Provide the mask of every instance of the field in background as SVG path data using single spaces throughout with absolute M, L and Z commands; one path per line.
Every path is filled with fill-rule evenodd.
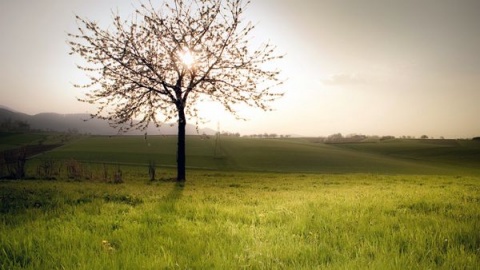
M 0 152 L 2 151 L 9 150 L 22 147 L 23 146 L 50 145 L 56 145 L 66 143 L 78 136 L 75 136 L 71 134 L 57 133 L 14 133 L 0 132 Z
M 216 170 L 287 172 L 340 173 L 422 174 L 480 174 L 480 142 L 463 140 L 393 140 L 370 143 L 330 144 L 316 143 L 312 140 L 300 138 L 296 139 L 261 139 L 226 137 L 205 139 L 200 136 L 187 137 L 187 167 Z M 172 167 L 176 165 L 176 136 L 149 136 L 146 141 L 143 136 L 121 136 L 111 137 L 99 136 L 85 138 L 75 141 L 44 155 L 43 158 L 68 159 L 98 163 L 107 162 L 111 163 L 145 165 L 152 160 L 160 167 Z

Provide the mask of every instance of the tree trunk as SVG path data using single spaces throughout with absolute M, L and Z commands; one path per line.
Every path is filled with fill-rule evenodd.
M 184 110 L 184 106 L 177 106 L 179 119 L 178 120 L 178 132 L 177 155 L 177 182 L 182 182 L 186 181 L 186 149 L 185 145 L 186 129 L 186 119 Z

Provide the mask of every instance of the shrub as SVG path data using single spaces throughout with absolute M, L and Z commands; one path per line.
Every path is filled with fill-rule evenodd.
M 118 184 L 123 183 L 122 174 L 122 172 L 120 168 L 118 167 L 116 172 L 114 173 L 114 177 L 113 182 L 114 184 Z
M 2 170 L 6 170 L 6 177 L 14 179 L 23 179 L 25 176 L 25 167 L 27 154 L 26 147 L 21 147 L 23 148 L 4 151 L 3 153 Z
M 67 161 L 66 160 L 65 164 L 67 172 L 67 176 L 69 179 L 80 180 L 83 174 L 82 166 L 81 163 L 74 159 L 71 159 Z
M 60 168 L 58 167 L 57 169 L 57 163 L 55 160 L 51 159 L 45 159 L 40 161 L 40 163 L 37 167 L 37 176 L 46 179 L 50 180 L 54 180 L 55 179 L 55 175 L 58 175 Z
M 102 174 L 103 180 L 104 182 L 108 182 L 108 169 L 106 164 L 104 162 L 103 165 L 103 170 Z
M 150 181 L 154 181 L 155 179 L 156 171 L 156 167 L 155 162 L 151 160 L 149 163 L 148 169 L 149 175 L 149 177 Z
M 0 156 L 0 178 L 4 177 L 6 174 L 6 162 L 5 162 L 3 154 L 1 155 Z

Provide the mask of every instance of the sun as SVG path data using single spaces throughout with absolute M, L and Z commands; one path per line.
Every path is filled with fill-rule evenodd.
M 195 63 L 195 57 L 188 49 L 184 49 L 179 55 L 180 59 L 184 65 L 188 67 L 188 68 L 192 67 Z

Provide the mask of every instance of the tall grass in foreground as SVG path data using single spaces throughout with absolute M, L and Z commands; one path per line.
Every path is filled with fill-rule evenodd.
M 480 178 L 476 177 L 380 175 L 353 174 L 337 175 L 262 174 L 199 171 L 190 173 L 189 182 L 183 187 L 168 181 L 151 182 L 131 178 L 121 185 L 87 182 L 45 181 L 0 181 L 0 269 L 171 269 L 446 269 L 478 269 L 480 262 Z

